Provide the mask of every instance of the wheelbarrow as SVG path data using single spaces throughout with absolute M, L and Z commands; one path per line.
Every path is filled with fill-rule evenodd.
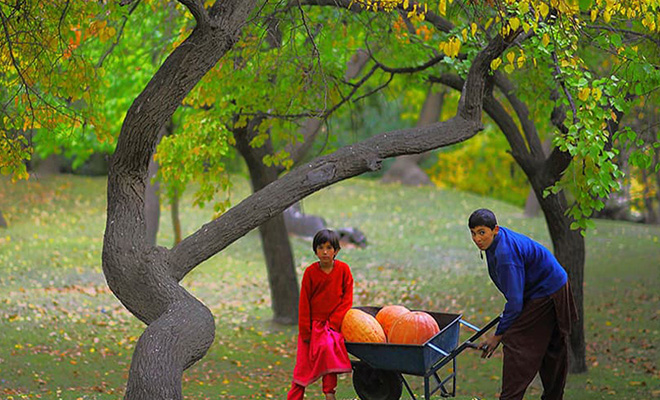
M 395 344 L 389 343 L 371 343 L 345 342 L 347 351 L 359 360 L 351 360 L 353 372 L 353 387 L 361 400 L 399 400 L 404 385 L 413 400 L 417 399 L 404 374 L 424 377 L 424 400 L 430 400 L 431 395 L 439 391 L 441 397 L 455 397 L 457 370 L 456 357 L 467 348 L 477 348 L 475 341 L 499 322 L 499 315 L 481 329 L 463 320 L 461 314 L 455 314 L 425 311 L 437 321 L 440 331 L 422 345 Z M 459 334 L 461 324 L 475 332 L 469 339 L 459 345 Z M 355 307 L 374 316 L 381 307 Z M 451 362 L 451 369 L 443 372 L 439 371 Z

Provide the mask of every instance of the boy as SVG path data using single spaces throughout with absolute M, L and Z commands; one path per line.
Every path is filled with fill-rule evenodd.
M 489 276 L 506 298 L 506 304 L 495 334 L 484 341 L 481 347 L 483 351 L 482 357 L 490 357 L 501 342 L 504 346 L 502 389 L 500 400 L 522 399 L 527 388 L 538 371 L 542 380 L 544 391 L 542 398 L 546 400 L 562 400 L 568 367 L 568 338 L 571 326 L 577 315 L 566 273 L 551 252 L 543 246 L 529 238 L 499 225 L 493 212 L 487 209 L 478 209 L 470 215 L 468 223 L 474 243 L 486 254 Z

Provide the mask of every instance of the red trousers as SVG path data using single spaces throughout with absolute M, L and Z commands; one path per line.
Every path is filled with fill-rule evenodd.
M 337 374 L 331 373 L 322 376 L 322 387 L 323 393 L 335 393 L 335 389 L 337 385 Z M 287 396 L 287 400 L 302 400 L 304 397 L 305 387 L 298 384 L 293 381 L 291 388 Z

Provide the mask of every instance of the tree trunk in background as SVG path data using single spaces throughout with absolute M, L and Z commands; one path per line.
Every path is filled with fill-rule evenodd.
M 147 184 L 145 192 L 145 212 L 146 234 L 146 239 L 149 244 L 155 246 L 157 242 L 157 236 L 159 228 L 160 210 L 160 183 L 157 179 L 158 168 L 158 164 L 152 157 L 149 163 L 147 180 Z
M 524 216 L 530 218 L 537 217 L 541 211 L 541 207 L 538 201 L 534 188 L 530 187 L 527 199 L 525 203 Z M 551 150 L 552 144 L 550 139 L 546 139 L 542 144 L 544 155 L 547 157 Z
M 553 245 L 555 255 L 560 264 L 566 269 L 568 275 L 571 288 L 577 308 L 579 321 L 573 327 L 570 338 L 570 371 L 574 373 L 581 373 L 587 371 L 586 358 L 586 349 L 584 331 L 584 298 L 583 291 L 584 279 L 585 245 L 584 238 L 579 231 L 570 228 L 572 220 L 566 216 L 567 203 L 563 192 L 543 198 L 543 192 L 548 185 L 547 183 L 538 182 L 533 185 L 539 202 L 543 211 Z
M 51 175 L 60 174 L 60 157 L 55 154 L 51 154 L 44 159 L 40 159 L 34 163 L 35 167 L 34 172 L 37 178 L 44 177 Z
M 273 322 L 290 325 L 297 323 L 298 315 L 299 290 L 295 267 L 295 263 L 283 215 L 281 212 L 258 227 L 265 259 L 270 290 L 273 314 Z M 272 142 L 268 138 L 262 147 L 256 148 L 250 146 L 250 141 L 259 133 L 252 128 L 259 125 L 251 121 L 246 128 L 234 130 L 236 146 L 248 166 L 252 188 L 256 192 L 278 179 L 278 169 L 274 166 L 266 166 L 263 162 L 263 157 L 274 153 Z
M 171 216 L 172 221 L 174 241 L 172 245 L 176 245 L 181 242 L 182 238 L 181 226 L 179 214 L 179 207 L 180 195 L 176 192 L 170 200 Z
M 159 230 L 160 208 L 160 183 L 157 179 L 158 168 L 158 164 L 152 155 L 149 163 L 148 170 L 147 185 L 145 195 L 145 220 L 147 232 L 147 241 L 152 245 L 156 245 L 157 241 L 157 235 Z M 156 147 L 163 137 L 171 135 L 173 130 L 173 124 L 171 120 L 169 123 L 164 124 L 159 133 Z
M 653 175 L 649 175 L 646 169 L 641 169 L 643 188 L 642 194 L 644 206 L 643 219 L 645 223 L 652 224 L 656 224 L 658 221 L 658 217 L 654 205 L 654 197 L 652 193 L 653 179 L 652 180 Z
M 656 223 L 660 223 L 660 170 L 657 170 L 655 173 L 656 184 L 655 189 L 657 204 L 657 211 L 656 215 L 658 216 L 658 221 L 657 219 Z M 660 164 L 660 148 L 656 148 L 655 151 L 654 155 L 655 165 L 656 165 Z
M 427 173 L 418 166 L 428 156 L 428 152 L 423 154 L 418 154 L 401 156 L 397 157 L 386 173 L 382 176 L 382 182 L 387 183 L 398 182 L 404 185 L 413 186 L 430 185 L 431 181 Z M 437 122 L 440 117 L 443 103 L 444 91 L 435 91 L 431 85 L 421 111 L 417 126 L 419 127 L 428 125 Z
M 6 221 L 3 216 L 2 212 L 0 210 L 0 228 L 6 228 L 8 226 Z

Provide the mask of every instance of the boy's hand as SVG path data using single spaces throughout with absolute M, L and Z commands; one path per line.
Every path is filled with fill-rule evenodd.
M 483 351 L 481 357 L 482 358 L 490 358 L 495 350 L 499 346 L 501 339 L 502 335 L 494 335 L 489 337 L 482 343 L 480 347 Z

